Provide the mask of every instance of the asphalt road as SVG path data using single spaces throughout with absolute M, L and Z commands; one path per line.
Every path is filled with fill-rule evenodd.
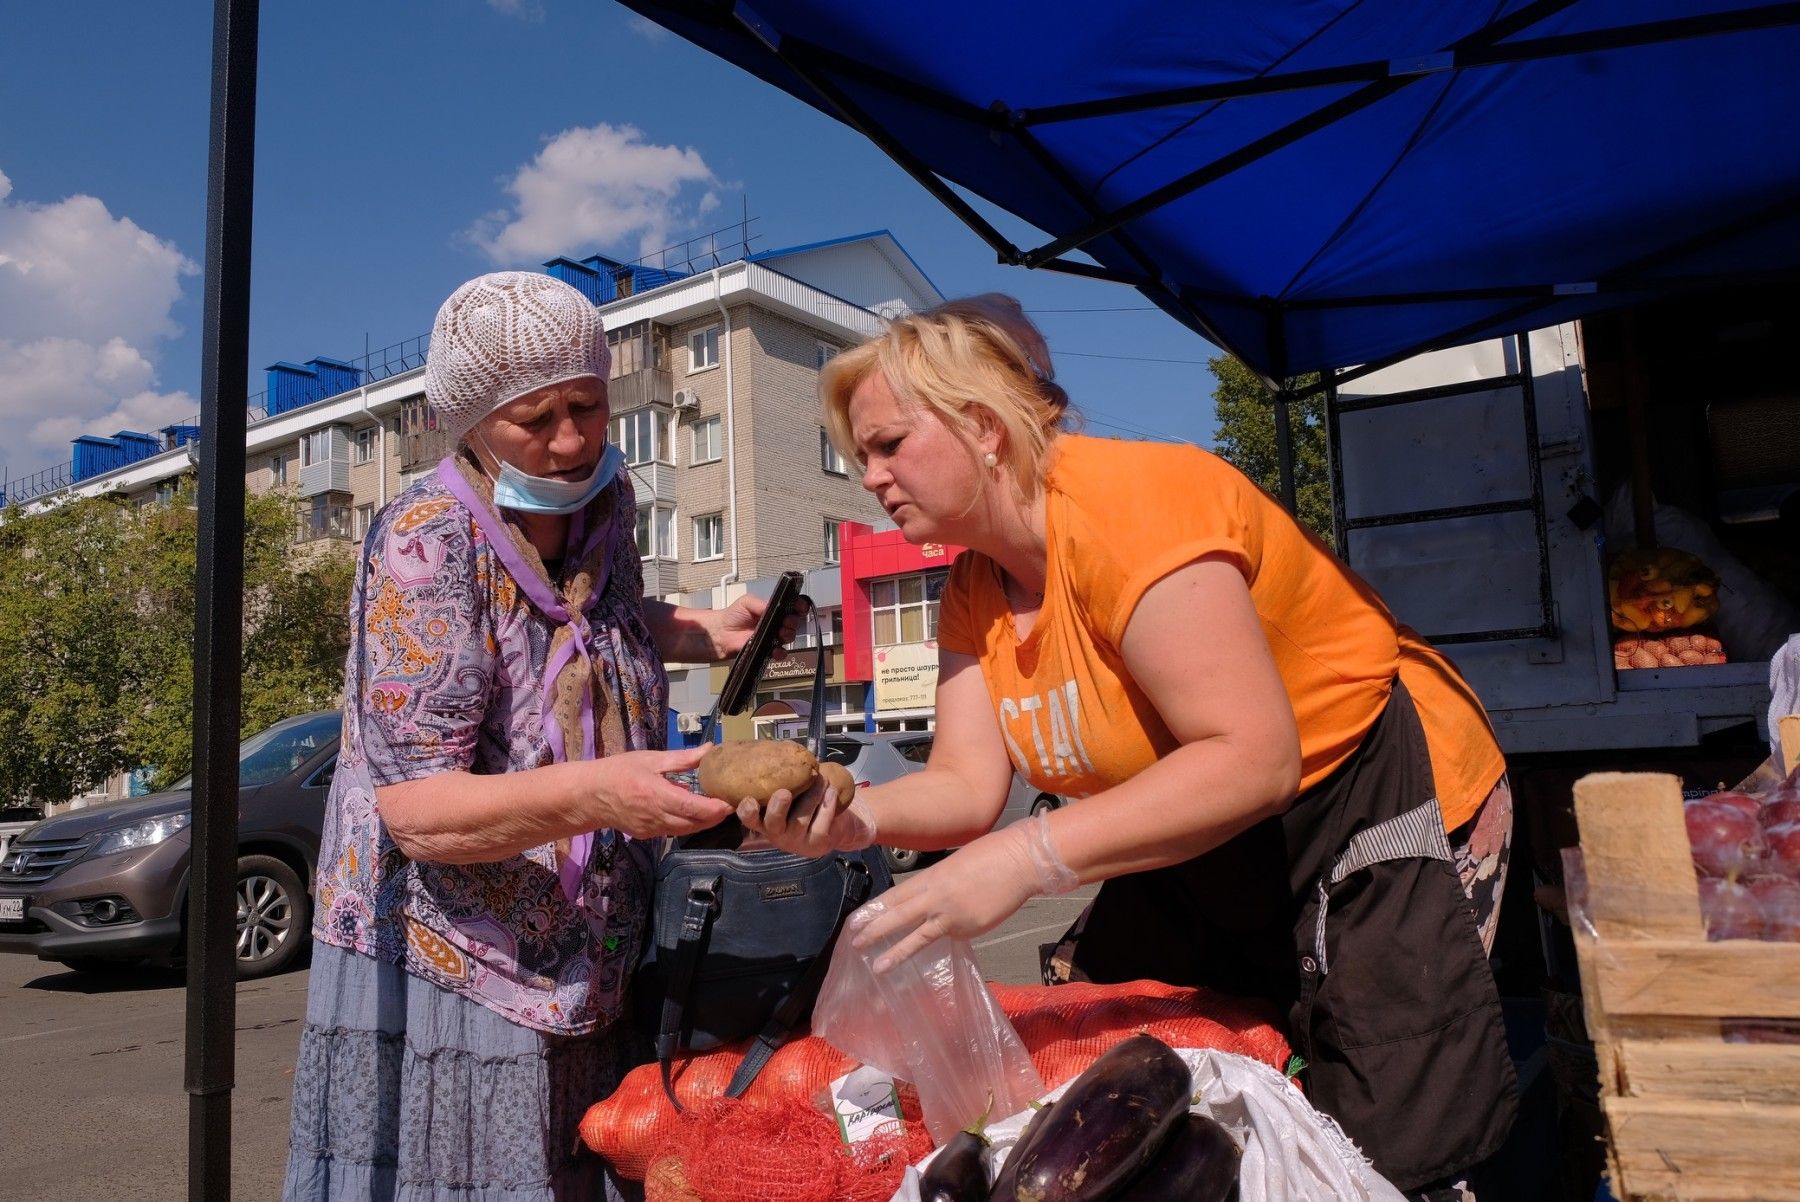
M 0 1194 L 11 1202 L 66 1202 L 71 1199 L 138 1200 L 185 1198 L 188 1097 L 183 1090 L 185 996 L 183 975 L 176 971 L 135 970 L 104 978 L 80 974 L 24 956 L 0 955 Z M 251 1202 L 277 1198 L 285 1162 L 292 1074 L 309 975 L 302 969 L 237 987 L 236 1086 L 233 1097 L 233 1197 Z M 1037 945 L 1052 941 L 1076 918 L 1092 889 L 1061 897 L 1035 899 L 1004 925 L 976 942 L 977 957 L 987 978 L 1014 984 L 1038 981 Z

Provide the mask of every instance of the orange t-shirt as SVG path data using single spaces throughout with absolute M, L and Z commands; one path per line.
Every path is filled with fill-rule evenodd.
M 1382 711 L 1397 671 L 1415 699 L 1427 740 L 1447 830 L 1471 818 L 1505 769 L 1483 709 L 1446 659 L 1395 620 L 1375 592 L 1250 480 L 1219 457 L 1196 448 L 1065 435 L 1058 438 L 1046 478 L 1045 514 L 1048 566 L 1044 602 L 1028 638 L 1018 641 L 996 564 L 974 551 L 957 557 L 941 602 L 939 646 L 979 659 L 1014 766 L 1036 787 L 1079 798 L 1127 780 L 1178 745 L 1127 670 L 1119 647 L 1136 605 L 1156 581 L 1205 555 L 1221 555 L 1242 573 L 1296 715 L 1302 759 L 1301 791 L 1316 785 L 1350 757 Z M 1205 615 L 1196 614 L 1193 638 L 1207 638 Z

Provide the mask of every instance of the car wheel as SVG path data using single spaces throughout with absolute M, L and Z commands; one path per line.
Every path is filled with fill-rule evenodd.
M 884 846 L 882 850 L 890 871 L 895 874 L 912 871 L 921 866 L 925 854 L 917 850 Z
M 72 971 L 100 976 L 117 976 L 142 968 L 145 962 L 140 959 L 106 959 L 94 957 L 69 957 L 56 959 L 57 963 Z
M 1065 803 L 1061 797 L 1050 794 L 1041 794 L 1033 801 L 1029 812 L 1032 817 L 1061 808 Z
M 272 974 L 288 967 L 308 938 L 310 919 L 310 900 L 297 874 L 285 863 L 271 856 L 251 855 L 239 858 L 236 891 L 237 919 L 236 961 L 238 979 L 252 979 Z

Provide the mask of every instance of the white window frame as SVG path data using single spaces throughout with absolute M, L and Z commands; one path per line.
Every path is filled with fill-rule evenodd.
M 694 562 L 705 562 L 725 558 L 723 513 L 721 512 L 697 516 L 693 520 Z M 702 533 L 710 529 L 710 536 Z
M 288 473 L 287 468 L 289 456 L 281 454 L 272 454 L 270 461 L 270 467 L 273 487 L 285 487 L 288 483 Z
M 300 435 L 300 463 L 303 468 L 331 461 L 332 443 L 332 429 L 328 426 Z
M 365 537 L 372 525 L 376 507 L 373 502 L 366 502 L 356 506 L 353 512 L 352 532 L 355 539 L 359 541 Z
M 689 355 L 688 373 L 692 374 L 716 368 L 720 363 L 722 354 L 723 324 L 716 324 L 690 332 L 687 339 Z
M 374 455 L 376 428 L 371 426 L 356 430 L 354 436 L 354 443 L 353 462 L 357 464 L 366 464 L 373 461 Z
M 640 551 L 640 560 L 675 560 L 678 556 L 676 529 L 676 510 L 671 506 L 652 503 L 638 505 L 634 537 Z M 649 553 L 645 553 L 645 534 L 655 541 Z
M 871 582 L 869 589 L 871 646 L 882 647 L 917 643 L 936 639 L 941 596 L 948 573 L 944 569 L 881 579 Z M 920 638 L 906 638 L 907 614 L 919 612 Z M 890 638 L 884 638 L 881 628 L 883 617 L 891 619 Z M 918 599 L 907 598 L 917 583 Z
M 821 470 L 825 473 L 845 478 L 849 476 L 849 464 L 836 448 L 825 428 L 821 426 L 819 430 Z
M 722 419 L 718 414 L 693 422 L 690 426 L 690 463 L 694 465 L 717 462 L 722 459 L 723 442 L 722 437 Z M 712 444 L 712 454 L 703 458 L 701 443 L 702 431 L 710 431 L 707 441 Z
M 657 406 L 644 406 L 619 415 L 611 422 L 611 439 L 631 466 L 642 466 L 657 462 L 673 466 L 672 412 Z M 648 449 L 641 445 L 645 441 L 649 442 Z
M 819 340 L 816 344 L 816 354 L 815 369 L 822 371 L 828 362 L 839 354 L 842 348 L 836 345 Z
M 824 517 L 822 527 L 823 562 L 828 565 L 841 563 L 841 524 L 838 518 Z

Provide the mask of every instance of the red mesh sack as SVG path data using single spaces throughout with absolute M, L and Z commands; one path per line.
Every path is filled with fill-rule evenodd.
M 665 1146 L 659 1149 L 645 1179 L 645 1202 L 886 1202 L 897 1189 L 906 1167 L 931 1151 L 930 1136 L 914 1112 L 912 1121 L 888 1124 L 853 1149 L 843 1145 L 835 1123 L 805 1100 L 796 1098 L 761 1102 L 723 1101 L 679 1117 L 670 1127 Z
M 1268 1002 L 1146 980 L 1114 985 L 1074 983 L 1051 987 L 990 984 L 990 989 L 1017 1030 L 1047 1088 L 1053 1088 L 1079 1074 L 1111 1046 L 1134 1034 L 1147 1031 L 1172 1047 L 1216 1049 L 1260 1060 L 1279 1070 L 1286 1070 L 1292 1050 L 1280 1027 L 1278 1011 Z
M 630 1071 L 612 1094 L 590 1107 L 579 1128 L 582 1140 L 627 1179 L 642 1180 L 652 1160 L 659 1158 L 681 1119 L 664 1092 L 659 1064 L 651 1063 Z M 746 1102 L 798 1099 L 811 1108 L 811 1098 L 832 1080 L 856 1068 L 855 1063 L 821 1039 L 811 1036 L 794 1040 L 777 1051 L 743 1096 Z M 738 1043 L 707 1053 L 675 1061 L 672 1074 L 675 1093 L 682 1105 L 692 1111 L 708 1112 L 721 1099 L 744 1054 L 748 1043 Z M 829 1128 L 837 1139 L 835 1125 Z
M 993 994 L 1017 1030 L 1049 1089 L 1077 1075 L 1110 1046 L 1144 1030 L 1174 1047 L 1217 1049 L 1251 1057 L 1282 1070 L 1292 1054 L 1273 1007 L 1264 1002 L 1146 980 L 1114 985 L 1070 984 L 1051 987 L 989 984 Z M 743 1056 L 742 1044 L 676 1062 L 675 1089 L 682 1104 L 699 1117 L 683 1118 L 668 1104 L 655 1063 L 631 1071 L 614 1093 L 588 1110 L 580 1129 L 583 1140 L 628 1179 L 644 1179 L 652 1164 L 670 1157 L 678 1131 L 717 1130 L 721 1113 L 715 1107 Z M 835 1124 L 812 1106 L 815 1095 L 857 1065 L 819 1037 L 807 1036 L 782 1047 L 747 1092 L 743 1101 L 809 1115 L 843 1152 Z M 691 1186 L 690 1166 L 683 1161 L 670 1169 Z

